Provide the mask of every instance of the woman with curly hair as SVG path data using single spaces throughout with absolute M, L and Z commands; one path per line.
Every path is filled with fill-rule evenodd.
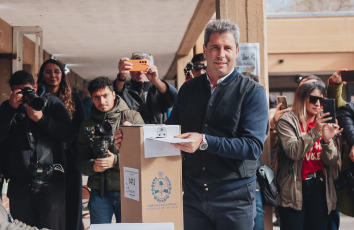
M 57 61 L 53 59 L 48 59 L 41 66 L 37 82 L 39 87 L 47 93 L 57 96 L 64 104 L 72 120 L 77 134 L 84 117 L 84 111 L 79 97 L 77 94 L 73 93 L 68 80 L 65 74 L 64 67 Z M 71 143 L 65 143 L 67 163 L 66 168 L 66 186 L 67 190 L 66 195 L 66 230 L 77 230 L 82 228 L 82 222 L 81 218 L 82 214 L 81 205 L 81 197 L 82 175 L 76 168 L 76 163 L 75 141 Z

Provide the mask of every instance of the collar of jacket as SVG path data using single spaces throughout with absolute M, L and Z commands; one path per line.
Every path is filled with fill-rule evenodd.
M 153 84 L 152 83 L 147 81 L 145 82 L 139 82 L 131 80 L 131 88 L 132 88 L 137 91 L 139 92 L 143 89 L 144 92 L 148 91 Z
M 92 106 L 91 113 L 90 117 L 94 119 L 95 120 L 101 121 L 107 119 L 111 120 L 115 120 L 120 114 L 120 113 L 124 111 L 129 110 L 129 108 L 125 101 L 119 96 L 117 95 L 115 99 L 115 105 L 112 110 L 111 110 L 107 112 L 102 112 L 98 110 L 97 110 L 95 106 Z

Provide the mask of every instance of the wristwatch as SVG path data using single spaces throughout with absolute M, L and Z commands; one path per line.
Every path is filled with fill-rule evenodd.
M 120 77 L 120 73 L 118 73 L 117 76 L 117 80 L 121 82 L 125 82 L 126 80 L 127 79 L 123 79 Z
M 205 137 L 205 134 L 202 134 L 202 141 L 199 147 L 199 150 L 206 150 L 208 147 L 208 143 Z

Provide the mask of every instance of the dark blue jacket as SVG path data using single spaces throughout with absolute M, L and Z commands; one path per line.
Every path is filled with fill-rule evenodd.
M 208 143 L 208 147 L 206 151 L 202 151 L 198 150 L 192 154 L 184 153 L 183 160 L 184 175 L 200 184 L 210 184 L 222 181 L 232 180 L 249 181 L 250 178 L 255 179 L 255 175 L 257 166 L 257 160 L 263 151 L 263 144 L 266 137 L 268 121 L 268 109 L 266 95 L 262 86 L 249 78 L 234 70 L 224 81 L 217 86 L 213 94 L 211 94 L 210 84 L 205 74 L 184 83 L 180 90 L 172 112 L 166 124 L 181 124 L 182 133 L 191 132 L 205 133 Z

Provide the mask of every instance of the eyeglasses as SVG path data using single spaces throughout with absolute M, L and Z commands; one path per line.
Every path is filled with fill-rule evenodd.
M 313 104 L 316 104 L 318 100 L 319 100 L 321 107 L 323 104 L 323 102 L 324 98 L 315 96 L 309 95 L 309 102 Z
M 60 74 L 61 72 L 61 70 L 59 69 L 55 69 L 54 72 L 51 70 L 46 70 L 45 69 L 44 74 L 49 74 L 53 73 L 56 74 Z

